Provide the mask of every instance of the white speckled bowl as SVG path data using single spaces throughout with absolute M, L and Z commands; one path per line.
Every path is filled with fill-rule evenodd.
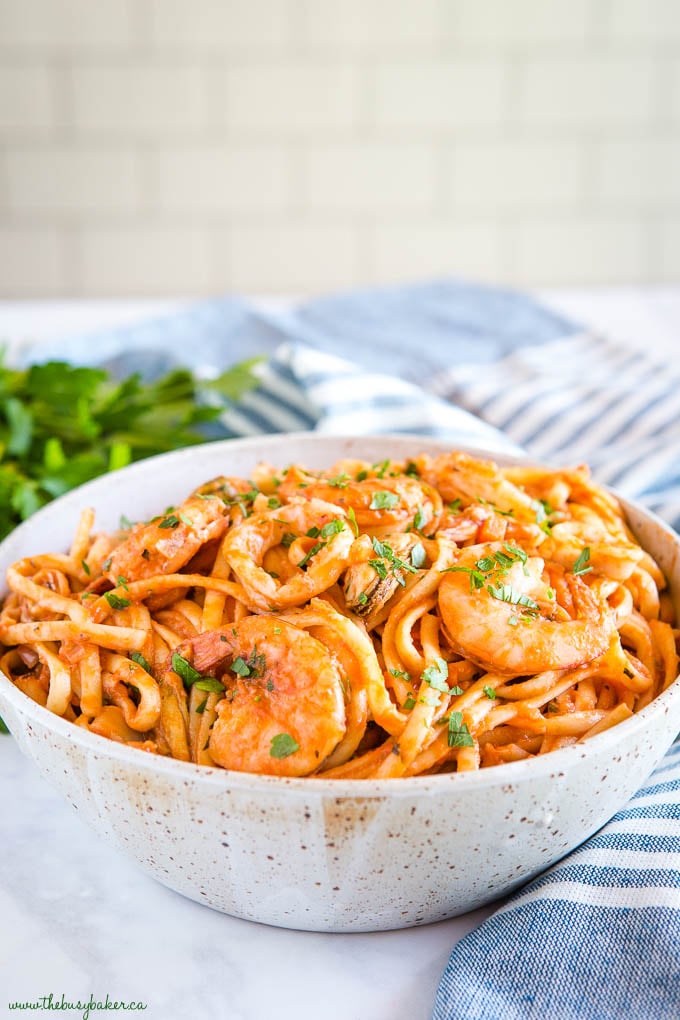
M 263 777 L 186 764 L 125 747 L 84 731 L 33 703 L 0 674 L 0 712 L 24 752 L 92 827 L 164 883 L 187 896 L 229 914 L 285 927 L 326 931 L 370 931 L 404 927 L 443 919 L 475 908 L 517 887 L 583 841 L 623 805 L 661 758 L 680 729 L 680 687 L 677 683 L 636 716 L 587 742 L 539 758 L 468 773 L 396 780 L 338 781 Z M 451 448 L 431 440 L 412 437 L 348 438 L 292 435 L 212 444 L 158 457 L 95 481 L 51 504 L 20 527 L 0 547 L 0 572 L 21 556 L 68 548 L 82 506 L 95 506 L 98 528 L 115 528 L 122 513 L 139 520 L 180 499 L 198 484 L 220 473 L 247 476 L 257 460 L 323 467 L 344 456 L 359 456 L 374 461 Z M 631 527 L 663 568 L 677 597 L 680 592 L 680 538 L 649 513 L 627 504 Z

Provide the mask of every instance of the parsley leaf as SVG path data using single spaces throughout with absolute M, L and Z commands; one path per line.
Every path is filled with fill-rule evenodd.
M 130 659 L 137 663 L 139 665 L 147 672 L 151 674 L 152 672 L 152 668 L 150 664 L 146 658 L 140 653 L 136 651 L 130 652 Z
M 447 742 L 449 747 L 470 747 L 474 746 L 474 741 L 471 735 L 467 724 L 463 722 L 463 717 L 462 712 L 452 712 L 448 718 L 448 723 Z
M 399 496 L 395 493 L 384 491 L 374 492 L 369 507 L 370 510 L 394 509 L 400 501 Z
M 115 610 L 120 610 L 128 607 L 131 605 L 131 601 L 122 597 L 118 596 L 113 592 L 105 592 L 104 597 L 111 608 Z
M 577 576 L 580 576 L 593 570 L 592 566 L 588 565 L 590 558 L 590 547 L 585 547 L 580 554 L 574 564 L 572 569 L 572 573 Z
M 171 660 L 171 668 L 182 680 L 186 688 L 190 688 L 194 683 L 203 679 L 202 675 L 184 658 L 177 653 L 173 653 Z
M 290 734 L 285 733 L 281 733 L 274 736 L 271 740 L 270 756 L 274 758 L 281 759 L 286 758 L 300 749 L 300 746 Z
M 422 674 L 421 679 L 434 689 L 443 693 L 449 693 L 448 678 L 448 666 L 445 660 L 441 657 L 437 657 L 434 663 L 425 669 Z

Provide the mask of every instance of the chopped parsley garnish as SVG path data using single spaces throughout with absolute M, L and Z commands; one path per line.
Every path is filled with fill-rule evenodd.
M 409 461 L 405 467 L 404 474 L 411 477 L 420 477 L 420 475 L 417 466 L 413 461 Z
M 360 592 L 357 599 L 359 605 L 366 605 L 369 601 L 366 592 Z
M 282 759 L 287 757 L 299 750 L 300 746 L 290 734 L 284 733 L 279 733 L 271 739 L 271 743 L 270 756 L 277 759 Z
M 518 625 L 519 621 L 517 617 L 515 615 L 511 615 L 508 619 L 508 625 L 513 626 L 513 627 Z
M 551 531 L 551 524 L 548 518 L 556 512 L 553 507 L 546 500 L 541 499 L 532 501 L 532 507 L 535 512 L 535 521 L 546 534 L 550 535 Z
M 473 591 L 483 588 L 486 582 L 486 576 L 478 570 L 467 567 L 453 566 L 442 570 L 441 573 L 450 572 L 459 572 L 468 574 L 470 579 L 470 590 Z
M 377 463 L 373 465 L 373 470 L 377 469 L 377 477 L 380 479 L 384 478 L 386 472 L 391 462 L 389 458 L 381 463 Z
M 343 472 L 334 477 L 326 479 L 326 483 L 333 488 L 346 488 L 351 480 L 350 476 Z
M 199 690 L 211 693 L 220 693 L 224 692 L 225 688 L 223 684 L 215 678 L 211 677 L 206 677 L 199 680 L 195 681 L 195 687 Z
M 267 504 L 269 509 L 276 509 L 281 507 L 281 503 L 278 497 L 273 496 L 268 498 Z
M 482 505 L 491 507 L 494 512 L 502 516 L 511 517 L 515 514 L 513 509 L 505 510 L 500 509 L 497 504 L 492 501 L 489 501 L 481 497 L 477 497 L 477 502 Z
M 355 536 L 357 538 L 359 534 L 359 530 L 355 514 L 354 509 L 350 506 L 348 510 L 348 516 L 352 530 Z
M 374 492 L 369 507 L 370 510 L 375 510 L 392 509 L 396 507 L 400 500 L 398 494 L 387 491 Z
M 410 710 L 416 706 L 416 700 L 410 693 L 405 700 L 403 704 L 403 709 Z
M 296 539 L 295 534 L 288 532 L 283 534 L 281 539 L 281 543 L 285 548 L 289 548 L 293 543 Z
M 454 513 L 458 512 L 462 506 L 462 498 L 456 498 L 448 504 L 449 510 Z
M 471 735 L 467 724 L 463 722 L 463 717 L 462 712 L 452 712 L 448 718 L 448 723 L 447 742 L 449 747 L 470 747 L 474 746 L 474 741 Z
M 139 652 L 134 651 L 130 653 L 130 659 L 137 663 L 140 666 L 147 672 L 151 674 L 152 672 L 152 668 L 150 664 L 146 658 Z
M 344 524 L 342 520 L 334 519 L 325 524 L 320 531 L 320 536 L 323 538 L 329 538 L 339 533 L 344 530 Z
M 251 669 L 241 656 L 238 656 L 231 665 L 231 670 L 241 677 L 248 677 L 251 673 Z
M 104 594 L 104 598 L 112 609 L 119 610 L 129 607 L 131 605 L 131 601 L 122 597 L 118 596 L 113 592 L 108 592 Z
M 590 558 L 590 547 L 585 547 L 580 554 L 574 564 L 572 569 L 573 575 L 580 576 L 593 570 L 592 566 L 588 565 Z
M 411 565 L 415 568 L 421 568 L 425 564 L 426 558 L 426 552 L 424 547 L 421 543 L 417 543 L 412 549 L 410 557 Z
M 360 470 L 356 476 L 356 481 L 359 482 L 364 481 L 368 476 L 368 472 L 365 470 Z
M 90 576 L 91 574 L 91 570 L 89 566 L 86 561 L 82 558 L 81 563 L 82 568 L 86 575 Z
M 390 669 L 389 671 L 394 677 L 401 678 L 407 681 L 409 681 L 411 678 L 409 673 L 395 668 L 396 669 Z
M 485 588 L 491 596 L 500 601 L 524 607 L 529 610 L 534 611 L 538 611 L 540 607 L 532 598 L 522 593 L 515 591 L 510 585 L 500 584 L 496 586 L 489 584 Z
M 448 678 L 448 666 L 445 660 L 441 657 L 437 657 L 434 663 L 425 669 L 422 674 L 421 679 L 434 689 L 442 693 L 449 693 Z
M 313 545 L 305 555 L 298 563 L 297 565 L 299 568 L 303 568 L 313 556 L 317 554 L 321 549 L 323 549 L 326 543 L 322 542 L 318 542 Z
M 172 514 L 162 519 L 158 524 L 158 528 L 163 529 L 173 529 L 179 526 L 180 520 L 176 515 Z
M 458 685 L 456 685 L 450 689 L 449 693 L 455 696 L 459 696 L 464 693 L 463 689 Z
M 496 693 L 493 687 L 489 686 L 485 686 L 483 689 L 483 692 L 488 699 L 492 700 L 496 700 Z
M 171 661 L 171 668 L 182 680 L 187 689 L 197 682 L 205 678 L 184 658 L 175 652 L 172 656 Z
M 416 530 L 421 530 L 425 523 L 427 523 L 427 519 L 422 507 L 418 507 L 418 508 L 414 517 L 413 526 Z
M 129 520 L 123 513 L 119 520 L 119 528 L 122 530 L 129 530 L 134 526 L 134 522 Z
M 121 587 L 128 592 L 128 586 L 127 579 L 120 574 L 117 579 L 117 586 Z
M 111 565 L 112 559 L 110 556 L 103 564 L 102 567 L 102 571 L 105 572 L 109 570 Z M 147 549 L 143 551 L 147 552 Z
M 195 710 L 197 714 L 203 714 L 206 708 L 208 699 L 206 695 L 206 698 L 197 706 Z
M 191 518 L 184 514 L 180 512 L 179 517 L 182 523 L 189 527 L 193 527 L 193 522 Z
M 384 560 L 380 559 L 373 559 L 368 561 L 369 565 L 375 570 L 381 580 L 385 580 L 387 577 L 387 568 Z

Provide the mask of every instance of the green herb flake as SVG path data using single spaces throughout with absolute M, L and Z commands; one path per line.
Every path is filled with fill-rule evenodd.
M 359 533 L 359 530 L 355 514 L 353 507 L 350 506 L 347 512 L 351 527 L 355 537 L 358 537 Z
M 123 576 L 119 575 L 117 579 L 117 586 L 122 588 L 127 591 L 129 590 L 128 585 L 127 579 Z
M 404 474 L 410 477 L 420 477 L 420 474 L 418 470 L 417 466 L 413 461 L 409 461 L 405 467 Z
M 511 615 L 508 619 L 507 624 L 514 627 L 518 625 L 519 622 L 517 617 L 515 615 Z
M 437 657 L 434 663 L 425 669 L 421 675 L 421 679 L 434 689 L 443 693 L 449 693 L 448 678 L 448 666 L 445 660 L 441 657 Z
M 326 483 L 333 488 L 339 488 L 341 489 L 346 488 L 351 480 L 350 476 L 343 472 L 334 477 L 326 479 Z
M 179 515 L 180 521 L 189 527 L 193 527 L 193 522 L 191 518 L 181 512 Z
M 277 759 L 282 759 L 286 758 L 299 750 L 300 746 L 290 734 L 284 733 L 279 733 L 271 739 L 271 743 L 270 756 Z
M 286 548 L 288 548 L 295 542 L 296 538 L 295 534 L 287 532 L 283 534 L 281 540 L 281 544 Z
M 232 664 L 231 669 L 233 672 L 242 677 L 249 677 L 251 674 L 251 669 L 241 656 L 238 656 Z
M 282 504 L 278 497 L 273 496 L 268 498 L 267 505 L 269 509 L 276 509 L 280 508 Z
M 84 572 L 87 576 L 91 576 L 91 570 L 89 566 L 86 561 L 83 558 L 81 561 L 81 566 Z
M 452 712 L 448 718 L 448 723 L 447 742 L 449 747 L 470 747 L 474 746 L 474 741 L 471 735 L 467 724 L 463 722 L 463 717 L 462 712 Z
M 202 715 L 205 711 L 207 704 L 208 699 L 206 695 L 206 698 L 195 708 L 196 714 L 200 714 Z
M 112 609 L 117 610 L 121 610 L 130 606 L 131 605 L 131 601 L 117 595 L 113 592 L 108 592 L 104 594 L 104 598 Z
M 223 684 L 215 678 L 211 677 L 206 677 L 199 680 L 195 681 L 195 687 L 199 690 L 211 693 L 221 693 L 225 691 L 225 688 Z
M 518 605 L 532 611 L 538 611 L 540 607 L 532 598 L 522 593 L 517 592 L 509 585 L 501 584 L 497 585 L 487 584 L 486 589 L 492 598 L 514 605 Z
M 109 570 L 111 565 L 112 560 L 110 556 L 103 564 L 102 567 L 102 571 L 105 572 Z
M 366 605 L 368 602 L 368 595 L 364 592 L 360 592 L 357 599 L 359 605 Z
M 374 492 L 369 507 L 370 510 L 386 510 L 394 509 L 400 501 L 398 494 L 387 491 Z
M 374 569 L 381 581 L 382 580 L 386 580 L 388 572 L 384 560 L 380 559 L 372 559 L 368 561 L 368 565 Z
M 464 693 L 463 688 L 458 685 L 454 685 L 450 690 L 450 694 L 455 696 L 459 696 Z
M 325 539 L 330 538 L 344 530 L 344 522 L 338 519 L 334 519 L 325 524 L 320 531 L 320 536 Z
M 368 476 L 368 472 L 365 470 L 360 470 L 356 476 L 356 480 L 357 482 L 361 482 L 365 480 Z
M 325 547 L 326 543 L 324 542 L 318 542 L 313 545 L 301 560 L 297 564 L 298 568 L 303 568 L 309 561 L 312 557 L 316 555 L 319 551 Z
M 417 543 L 411 551 L 410 558 L 411 564 L 414 568 L 418 569 L 423 567 L 426 561 L 426 552 L 422 543 Z
M 405 700 L 402 707 L 406 710 L 410 710 L 414 708 L 416 704 L 415 699 L 410 693 Z
M 180 523 L 179 518 L 174 514 L 170 514 L 158 523 L 158 528 L 163 529 L 173 529 L 178 527 Z
M 172 656 L 171 661 L 171 668 L 182 680 L 187 689 L 191 687 L 194 683 L 203 679 L 202 675 L 184 658 L 175 652 Z
M 461 510 L 462 504 L 462 498 L 456 498 L 448 504 L 448 508 L 451 512 L 456 513 Z
M 496 700 L 496 693 L 493 687 L 489 686 L 485 686 L 483 689 L 483 692 L 488 699 L 492 700 Z
M 590 547 L 585 547 L 580 554 L 574 564 L 572 569 L 572 573 L 577 576 L 580 576 L 593 570 L 593 567 L 589 565 L 590 555 Z
M 130 659 L 135 662 L 144 669 L 147 673 L 152 674 L 152 668 L 150 664 L 146 658 L 139 652 L 135 651 L 130 653 Z
M 411 677 L 409 673 L 395 668 L 389 670 L 390 674 L 397 678 L 401 678 L 407 681 L 410 681 Z

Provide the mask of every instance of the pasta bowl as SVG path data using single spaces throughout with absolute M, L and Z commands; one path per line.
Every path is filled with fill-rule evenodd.
M 289 928 L 339 932 L 388 930 L 441 920 L 476 908 L 515 889 L 573 849 L 609 819 L 637 789 L 665 753 L 680 728 L 680 685 L 675 683 L 629 719 L 585 741 L 536 757 L 475 771 L 396 779 L 330 779 L 257 775 L 177 761 L 105 739 L 60 718 L 27 697 L 5 676 L 0 674 L 0 712 L 23 752 L 90 826 L 159 881 L 190 898 L 231 915 Z M 248 477 L 256 462 L 301 463 L 314 470 L 343 458 L 404 459 L 418 452 L 440 453 L 452 446 L 421 437 L 329 437 L 301 434 L 221 442 L 160 456 L 101 478 L 55 501 L 20 527 L 0 546 L 0 571 L 21 558 L 69 547 L 82 507 L 94 507 L 99 529 L 114 529 L 122 513 L 145 519 L 219 473 Z M 640 544 L 654 556 L 667 577 L 677 605 L 680 589 L 680 538 L 650 513 L 631 503 L 624 503 L 628 521 Z M 472 449 L 471 453 L 509 464 L 513 459 Z

